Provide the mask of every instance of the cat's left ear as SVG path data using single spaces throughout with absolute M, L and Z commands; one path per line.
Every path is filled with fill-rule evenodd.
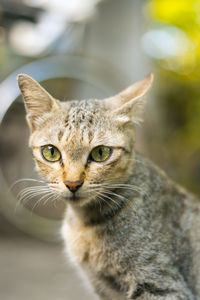
M 44 114 L 47 113 L 51 112 L 52 109 L 59 109 L 59 105 L 57 100 L 52 97 L 41 85 L 32 78 L 26 74 L 19 74 L 18 77 L 18 84 L 22 94 L 24 101 L 25 107 L 27 114 L 26 118 L 31 131 L 33 132 L 37 127 L 37 126 L 40 122 L 41 121 Z
M 145 102 L 145 95 L 151 86 L 153 81 L 153 74 L 149 74 L 148 76 L 130 86 L 115 96 L 104 100 L 104 104 L 109 111 L 111 111 L 111 115 L 123 123 L 130 121 L 134 123 L 138 123 L 142 121 L 142 116 L 144 108 Z

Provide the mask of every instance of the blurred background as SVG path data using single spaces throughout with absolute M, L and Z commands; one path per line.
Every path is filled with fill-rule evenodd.
M 0 136 L 0 298 L 6 300 L 42 300 L 95 299 L 94 295 L 87 291 L 76 273 L 65 259 L 60 239 L 59 230 L 64 210 L 63 203 L 52 204 L 45 195 L 42 200 L 38 197 L 31 198 L 27 194 L 27 201 L 20 203 L 17 197 L 26 187 L 39 185 L 38 181 L 30 181 L 30 179 L 38 180 L 28 143 L 28 130 L 25 120 L 25 112 L 16 81 L 16 74 L 24 72 L 34 77 L 55 97 L 61 100 L 91 98 L 103 98 L 114 94 L 150 72 L 155 74 L 154 86 L 148 98 L 143 126 L 137 129 L 137 149 L 158 164 L 175 180 L 200 196 L 200 14 L 200 0 L 184 0 L 180 1 L 164 0 L 83 0 L 0 0 Z

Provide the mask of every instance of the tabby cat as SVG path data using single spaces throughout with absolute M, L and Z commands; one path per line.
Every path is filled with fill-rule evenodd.
M 30 146 L 33 150 L 33 154 L 39 174 L 47 181 L 50 190 L 57 196 L 66 200 L 67 206 L 62 232 L 67 254 L 77 267 L 85 273 L 100 300 L 123 300 L 127 299 L 148 300 L 189 300 L 200 299 L 200 204 L 196 198 L 168 178 L 165 173 L 148 160 L 135 151 L 134 125 L 141 121 L 142 111 L 145 103 L 144 96 L 150 87 L 153 79 L 151 74 L 115 96 L 101 100 L 94 99 L 88 100 L 61 102 L 55 99 L 33 79 L 25 74 L 19 74 L 18 81 L 23 97 L 27 114 L 27 119 L 30 130 Z

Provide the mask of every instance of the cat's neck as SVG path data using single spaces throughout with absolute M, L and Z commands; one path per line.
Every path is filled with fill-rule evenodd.
M 118 204 L 116 205 L 109 204 L 105 202 L 99 203 L 96 202 L 92 204 L 81 207 L 74 206 L 69 204 L 70 217 L 74 217 L 80 221 L 82 221 L 83 224 L 87 226 L 91 226 L 103 224 L 107 222 L 118 214 L 119 214 L 126 204 L 127 201 L 125 201 L 121 199 L 120 202 L 118 199 Z

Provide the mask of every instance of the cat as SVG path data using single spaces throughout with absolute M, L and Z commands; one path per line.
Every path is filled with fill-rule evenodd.
M 169 179 L 165 173 L 135 150 L 134 124 L 141 122 L 145 101 L 145 95 L 152 84 L 153 77 L 152 73 L 115 96 L 101 100 L 94 99 L 88 100 L 61 102 L 55 99 L 38 83 L 26 74 L 18 74 L 18 81 L 24 101 L 27 121 L 30 129 L 30 137 L 29 144 L 32 149 L 38 172 L 47 181 L 49 188 L 55 196 L 66 200 L 67 208 L 63 223 L 62 234 L 68 256 L 75 266 L 85 273 L 97 296 L 102 300 L 123 300 L 127 299 L 148 300 L 189 300 L 200 299 L 200 204 L 197 198 Z

